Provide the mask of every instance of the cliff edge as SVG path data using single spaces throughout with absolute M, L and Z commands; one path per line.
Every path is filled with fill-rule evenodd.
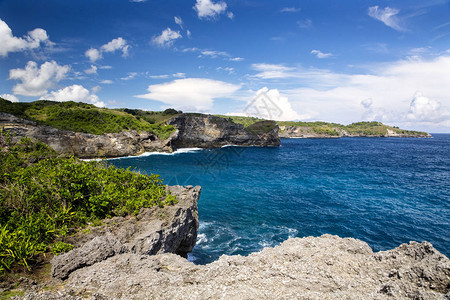
M 74 271 L 59 291 L 47 292 L 34 292 L 27 295 L 22 299 L 195 299 L 447 299 L 450 295 L 450 260 L 426 242 L 404 244 L 392 250 L 374 253 L 366 243 L 352 238 L 342 238 L 330 235 L 318 237 L 296 238 L 288 240 L 273 248 L 267 248 L 246 257 L 238 256 L 222 256 L 219 260 L 207 265 L 194 265 L 181 257 L 173 254 L 163 254 L 152 256 L 130 253 L 120 254 L 88 267 Z

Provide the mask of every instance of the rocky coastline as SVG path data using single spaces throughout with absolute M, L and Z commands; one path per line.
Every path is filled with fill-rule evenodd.
M 169 119 L 168 124 L 174 126 L 176 130 L 167 139 L 161 140 L 155 134 L 143 131 L 139 132 L 135 130 L 98 135 L 57 129 L 53 127 L 39 124 L 35 122 L 23 119 L 10 114 L 0 112 L 0 127 L 10 132 L 15 139 L 26 137 L 35 139 L 48 145 L 58 152 L 64 155 L 73 155 L 79 158 L 108 158 L 140 155 L 146 152 L 172 152 L 178 149 L 194 147 L 203 148 L 210 148 L 221 147 L 225 145 L 256 146 L 280 146 L 280 141 L 278 134 L 278 126 L 274 123 L 271 130 L 264 132 L 246 130 L 243 125 L 234 123 L 227 119 L 208 115 L 196 114 L 185 114 Z
M 432 136 L 428 133 L 418 134 L 402 133 L 398 133 L 391 129 L 387 128 L 384 133 L 377 134 L 355 133 L 350 133 L 346 130 L 338 127 L 334 127 L 330 128 L 337 134 L 333 135 L 325 133 L 318 133 L 314 131 L 312 127 L 290 126 L 285 126 L 281 125 L 283 126 L 279 126 L 279 137 L 282 138 L 330 138 L 353 137 L 385 137 L 408 138 L 427 138 Z

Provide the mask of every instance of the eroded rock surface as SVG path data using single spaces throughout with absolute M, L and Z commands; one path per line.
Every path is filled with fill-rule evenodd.
M 195 114 L 185 114 L 169 119 L 168 124 L 172 125 L 178 130 L 172 139 L 172 143 L 175 148 L 187 148 L 191 147 L 210 148 L 214 148 L 221 147 L 225 145 L 256 146 L 280 146 L 280 141 L 278 134 L 278 126 L 272 121 L 265 121 L 273 123 L 272 129 L 265 131 L 251 130 L 245 129 L 243 125 L 235 123 L 228 119 L 209 115 Z
M 367 244 L 359 240 L 328 235 L 313 237 L 289 239 L 277 247 L 264 249 L 247 257 L 237 256 L 223 256 L 217 261 L 207 265 L 195 265 L 174 254 L 164 254 L 152 256 L 129 253 L 117 255 L 94 265 L 76 271 L 71 274 L 64 288 L 57 292 L 34 293 L 27 295 L 24 299 L 81 299 L 81 295 L 90 299 L 448 299 L 450 291 L 450 260 L 426 242 L 404 244 L 392 250 L 374 253 Z
M 73 251 L 53 257 L 52 263 L 52 276 L 59 279 L 66 279 L 73 271 L 102 261 L 110 257 L 127 252 L 131 253 L 151 255 L 161 253 L 174 253 L 184 256 L 193 249 L 196 241 L 198 228 L 198 217 L 197 204 L 200 194 L 201 187 L 193 187 L 169 186 L 170 192 L 177 197 L 178 203 L 172 206 L 145 208 L 135 217 L 116 217 L 105 221 L 104 226 L 92 228 L 89 233 L 82 232 L 73 238 L 73 243 L 77 246 Z

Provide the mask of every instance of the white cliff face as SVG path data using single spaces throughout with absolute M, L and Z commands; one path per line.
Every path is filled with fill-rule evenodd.
M 450 260 L 426 242 L 404 244 L 392 250 L 374 253 L 367 244 L 359 240 L 328 235 L 318 237 L 313 237 L 289 239 L 277 247 L 264 249 L 260 252 L 251 254 L 247 257 L 237 256 L 222 256 L 218 261 L 205 265 L 195 265 L 174 254 L 164 254 L 152 256 L 129 253 L 117 255 L 89 267 L 80 269 L 72 273 L 59 292 L 31 293 L 23 299 L 78 299 L 82 296 L 92 299 L 413 299 L 444 299 L 449 296 L 450 286 Z

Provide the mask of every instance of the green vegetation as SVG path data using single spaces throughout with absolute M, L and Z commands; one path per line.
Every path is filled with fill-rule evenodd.
M 60 129 L 94 134 L 98 135 L 106 133 L 115 133 L 127 130 L 147 131 L 152 132 L 162 139 L 167 139 L 174 130 L 174 126 L 162 124 L 171 117 L 181 112 L 172 109 L 168 109 L 163 112 L 149 112 L 140 110 L 124 109 L 111 109 L 99 108 L 89 104 L 72 102 L 58 102 L 42 100 L 28 103 L 14 103 L 0 98 L 0 111 L 12 114 L 16 116 L 34 121 Z
M 426 136 L 428 133 L 423 132 L 404 130 L 386 125 L 379 122 L 359 122 L 348 125 L 318 121 L 314 122 L 276 121 L 279 126 L 295 126 L 304 128 L 307 131 L 315 133 L 319 135 L 336 136 L 341 136 L 340 130 L 344 130 L 351 135 L 374 136 L 384 136 L 387 132 L 388 129 L 398 134 L 403 134 L 419 136 Z M 236 123 L 244 125 L 245 128 L 248 128 L 254 124 L 263 120 L 258 118 L 252 117 L 233 116 L 217 115 L 226 118 Z
M 14 143 L 9 135 L 4 134 L 2 129 L 0 136 L 0 273 L 17 270 L 30 270 L 30 263 L 34 262 L 39 255 L 49 252 L 56 254 L 70 250 L 73 246 L 64 242 L 64 237 L 69 233 L 73 233 L 89 223 L 97 223 L 103 218 L 136 214 L 144 207 L 171 205 L 176 202 L 175 197 L 167 192 L 159 175 L 145 175 L 107 165 L 103 162 L 89 161 L 81 161 L 75 158 L 59 158 L 54 150 L 39 142 L 35 142 L 23 137 L 20 142 Z

